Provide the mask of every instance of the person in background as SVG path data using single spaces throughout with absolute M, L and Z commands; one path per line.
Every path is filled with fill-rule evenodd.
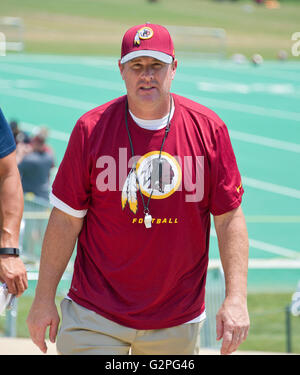
M 18 165 L 19 170 L 21 175 L 22 184 L 24 193 L 33 193 L 36 197 L 41 198 L 48 202 L 49 198 L 49 187 L 50 182 L 49 181 L 51 168 L 54 167 L 54 159 L 52 151 L 50 153 L 45 141 L 45 135 L 42 133 L 36 135 L 32 138 L 30 143 L 31 147 L 31 152 L 26 154 Z
M 16 145 L 16 160 L 18 165 L 22 160 L 25 155 L 32 151 L 32 149 L 30 143 L 30 136 L 25 132 L 21 130 L 20 131 L 19 125 L 17 120 L 11 120 L 9 124 L 13 134 Z

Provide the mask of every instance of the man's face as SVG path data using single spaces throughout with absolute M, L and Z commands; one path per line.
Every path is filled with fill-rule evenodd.
M 119 64 L 121 74 L 126 86 L 128 98 L 132 99 L 136 105 L 158 104 L 163 101 L 168 100 L 172 81 L 175 75 L 177 64 L 176 60 L 171 64 L 162 63 L 161 61 L 151 57 L 138 57 L 123 64 Z

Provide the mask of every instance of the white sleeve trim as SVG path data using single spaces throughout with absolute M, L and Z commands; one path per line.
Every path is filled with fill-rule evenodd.
M 86 215 L 87 211 L 88 210 L 76 210 L 69 206 L 65 203 L 59 199 L 51 192 L 50 192 L 49 196 L 50 204 L 51 204 L 62 211 L 70 215 L 78 218 L 82 218 Z

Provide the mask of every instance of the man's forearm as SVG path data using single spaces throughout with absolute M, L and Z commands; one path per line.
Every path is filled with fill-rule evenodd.
M 59 210 L 55 208 L 51 212 L 43 243 L 40 263 L 39 278 L 36 290 L 36 298 L 40 301 L 54 299 L 55 297 L 57 286 L 65 270 L 74 249 L 78 235 L 82 226 L 82 219 L 77 219 L 73 218 Z
M 224 271 L 226 294 L 225 299 L 216 316 L 216 324 L 217 340 L 223 339 L 222 345 L 220 350 L 222 354 L 230 354 L 235 351 L 238 347 L 247 337 L 250 323 L 247 305 L 247 284 L 248 262 L 248 237 L 245 220 L 241 207 L 239 207 L 219 217 L 215 217 L 215 225 L 218 238 L 220 255 Z
M 20 176 L 16 162 L 16 154 L 15 151 L 0 159 L 0 248 L 19 248 L 19 240 L 20 224 L 22 219 L 24 204 L 23 193 Z M 0 254 L 0 281 L 6 283 L 9 293 L 19 296 L 27 289 L 28 285 L 26 270 L 21 258 L 11 255 Z
M 248 256 L 249 250 L 248 235 L 244 216 L 241 209 L 237 209 L 235 213 L 219 223 L 215 219 L 216 230 L 218 238 L 219 248 L 220 255 L 225 277 L 226 289 L 226 296 L 231 295 L 244 296 L 246 299 L 247 291 Z
M 0 178 L 0 221 L 1 219 L 0 228 L 0 247 L 19 247 L 19 238 L 20 224 L 22 217 L 24 205 L 22 187 L 19 174 L 17 167 L 13 172 L 8 173 Z

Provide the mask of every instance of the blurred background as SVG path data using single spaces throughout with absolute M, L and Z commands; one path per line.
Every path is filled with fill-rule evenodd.
M 26 264 L 30 281 L 28 290 L 17 302 L 13 310 L 0 317 L 0 336 L 29 337 L 25 322 L 34 294 L 38 272 L 41 245 L 50 210 L 47 194 L 65 150 L 71 130 L 80 116 L 87 111 L 125 93 L 125 88 L 119 74 L 117 65 L 123 33 L 133 25 L 147 22 L 165 24 L 174 39 L 178 68 L 172 91 L 198 102 L 214 110 L 227 124 L 241 173 L 245 190 L 243 206 L 249 232 L 250 250 L 248 285 L 249 289 L 248 304 L 251 322 L 248 340 L 240 347 L 240 351 L 287 352 L 300 353 L 300 118 L 300 0 L 147 0 L 0 0 L 0 107 L 11 126 L 16 139 L 18 160 L 25 196 L 25 204 L 21 235 L 22 257 Z M 215 314 L 224 296 L 224 283 L 214 228 L 212 228 L 207 290 L 207 319 L 201 335 L 202 348 L 219 348 L 215 338 Z M 58 289 L 58 303 L 68 291 L 75 253 L 71 260 Z M 47 155 L 33 171 L 31 157 L 35 151 Z

